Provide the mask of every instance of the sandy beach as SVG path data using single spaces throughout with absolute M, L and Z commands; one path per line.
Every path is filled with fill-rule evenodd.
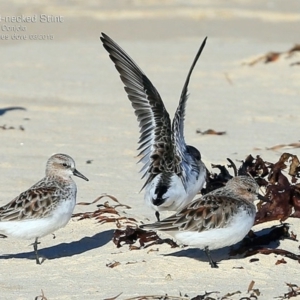
M 91 202 L 103 193 L 111 194 L 131 209 L 118 208 L 120 215 L 134 218 L 139 222 L 155 221 L 154 213 L 147 208 L 139 191 L 143 185 L 136 151 L 139 134 L 138 123 L 118 75 L 99 39 L 101 32 L 105 32 L 124 48 L 147 75 L 160 93 L 170 116 L 174 114 L 188 70 L 203 39 L 208 36 L 207 44 L 193 73 L 189 87 L 190 96 L 187 103 L 185 127 L 186 142 L 198 148 L 208 169 L 212 171 L 211 164 L 226 164 L 228 157 L 235 161 L 244 160 L 248 154 L 260 155 L 267 161 L 275 162 L 284 151 L 300 156 L 299 148 L 286 147 L 268 150 L 272 145 L 297 143 L 300 120 L 299 98 L 300 66 L 292 64 L 300 61 L 299 52 L 291 57 L 283 53 L 276 62 L 266 64 L 261 61 L 252 66 L 246 64 L 270 51 L 283 52 L 300 43 L 300 2 L 295 0 L 285 3 L 278 1 L 195 1 L 156 0 L 136 1 L 44 1 L 40 3 L 16 0 L 0 4 L 1 17 L 0 28 L 1 65 L 0 106 L 0 182 L 0 206 L 4 205 L 44 176 L 46 160 L 54 153 L 67 153 L 75 159 L 77 169 L 90 179 L 89 183 L 75 177 L 78 189 L 77 202 Z M 0 239 L 1 251 L 0 299 L 41 299 L 42 289 L 47 300 L 74 299 L 110 299 L 122 293 L 117 299 L 122 300 L 145 295 L 165 295 L 189 299 L 207 292 L 218 291 L 213 297 L 218 300 L 227 293 L 240 292 L 225 299 L 238 299 L 251 296 L 247 291 L 250 281 L 255 281 L 254 288 L 260 291 L 257 299 L 272 299 L 288 292 L 287 282 L 300 285 L 299 262 L 285 258 L 286 264 L 275 265 L 280 256 L 272 255 L 254 255 L 260 260 L 250 263 L 250 258 L 229 257 L 227 248 L 215 251 L 214 256 L 220 261 L 219 269 L 211 269 L 203 252 L 198 249 L 184 248 L 172 248 L 166 244 L 130 251 L 127 244 L 117 249 L 112 239 L 116 225 L 112 223 L 100 224 L 94 219 L 72 218 L 66 227 L 41 239 L 40 253 L 47 258 L 42 265 L 36 265 L 31 241 L 10 238 Z M 274 246 L 299 254 L 299 242 L 285 240 Z M 109 199 L 105 198 L 90 206 L 76 206 L 74 213 L 96 210 L 98 204 Z M 292 231 L 300 237 L 300 220 L 288 218 Z M 196 133 L 196 129 L 226 131 L 225 135 L 203 135 Z M 255 232 L 280 223 L 274 221 L 253 227 Z M 6 16 L 26 16 L 30 19 L 15 22 Z M 118 266 L 110 268 L 106 265 L 118 261 Z

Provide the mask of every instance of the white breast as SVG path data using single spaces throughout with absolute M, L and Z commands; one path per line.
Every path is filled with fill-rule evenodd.
M 195 246 L 201 249 L 207 247 L 211 250 L 221 248 L 235 244 L 243 239 L 250 230 L 253 225 L 254 221 L 255 215 L 250 215 L 244 210 L 239 210 L 238 213 L 233 216 L 231 221 L 227 226 L 222 228 L 212 229 L 205 231 L 201 232 L 189 231 L 184 231 L 172 232 L 173 236 L 182 243 L 191 246 Z
M 14 221 L 4 221 L 0 222 L 0 233 L 17 238 L 26 239 L 30 239 L 39 238 L 51 233 L 62 227 L 66 225 L 70 219 L 74 209 L 76 201 L 74 196 L 66 200 L 62 200 L 60 203 L 52 213 L 52 214 L 44 218 L 39 218 L 26 220 Z
M 181 209 L 186 205 L 192 201 L 195 196 L 200 190 L 202 188 L 205 181 L 205 173 L 201 173 L 198 178 L 194 177 L 189 179 L 191 180 L 187 183 L 187 189 L 185 190 L 181 179 L 177 175 L 173 175 L 171 179 L 171 183 L 168 191 L 164 194 L 165 202 L 159 206 L 153 205 L 152 199 L 156 199 L 157 195 L 155 193 L 156 187 L 161 178 L 161 174 L 158 175 L 146 186 L 144 199 L 147 205 L 151 207 L 151 209 L 158 211 L 163 211 L 167 210 L 173 211 L 177 211 Z

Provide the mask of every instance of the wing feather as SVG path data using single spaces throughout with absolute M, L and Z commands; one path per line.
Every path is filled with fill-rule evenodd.
M 206 44 L 207 36 L 203 41 L 197 53 L 191 66 L 185 82 L 182 91 L 178 107 L 177 107 L 172 124 L 172 131 L 174 136 L 176 151 L 177 155 L 183 159 L 184 159 L 186 150 L 186 146 L 184 136 L 184 126 L 185 110 L 186 104 L 188 97 L 188 87 L 191 75 L 198 60 Z M 188 174 L 189 172 L 188 168 L 190 167 L 189 164 L 182 164 L 186 169 L 183 170 L 184 174 Z M 185 186 L 185 180 L 186 176 L 184 175 L 182 177 L 183 183 Z
M 57 187 L 38 187 L 36 188 L 32 188 L 22 193 L 6 205 L 0 208 L 0 221 L 15 221 L 27 219 L 33 219 L 47 216 L 57 204 L 60 199 L 60 196 L 57 192 Z
M 139 155 L 143 156 L 139 161 L 145 164 L 141 170 L 147 179 L 142 189 L 160 172 L 174 172 L 174 169 L 180 176 L 181 170 L 177 163 L 181 161 L 177 156 L 174 146 L 169 115 L 158 92 L 149 79 L 124 50 L 109 37 L 102 32 L 101 40 L 105 49 L 107 50 L 112 61 L 113 61 L 123 83 L 128 97 L 131 102 L 138 120 L 140 128 L 139 148 L 140 152 Z
M 240 206 L 232 205 L 232 202 L 239 202 L 235 199 L 230 197 L 225 196 L 219 197 L 215 195 L 211 195 L 207 194 L 207 195 L 201 198 L 197 199 L 192 202 L 185 208 L 179 212 L 159 222 L 151 224 L 143 225 L 143 228 L 156 229 L 162 231 L 179 231 L 183 230 L 188 231 L 202 232 L 214 228 L 220 228 L 226 225 L 229 220 L 229 217 L 236 213 L 239 207 Z

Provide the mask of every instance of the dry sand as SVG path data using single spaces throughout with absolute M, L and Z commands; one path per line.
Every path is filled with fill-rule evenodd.
M 208 42 L 193 74 L 189 89 L 191 94 L 187 106 L 185 129 L 186 141 L 200 149 L 204 160 L 209 169 L 211 164 L 226 164 L 226 158 L 242 160 L 249 154 L 258 155 L 269 161 L 276 161 L 284 149 L 269 151 L 266 147 L 297 142 L 300 121 L 299 98 L 300 66 L 290 67 L 291 62 L 300 60 L 300 56 L 288 60 L 284 58 L 273 64 L 260 63 L 252 68 L 241 64 L 269 51 L 285 51 L 299 41 L 300 23 L 300 4 L 298 0 L 286 2 L 276 1 L 167 1 L 46 1 L 29 3 L 20 0 L 0 3 L 1 16 L 62 16 L 62 22 L 7 23 L 1 19 L 0 35 L 8 34 L 8 40 L 0 40 L 1 53 L 0 124 L 16 128 L 8 130 L 0 129 L 1 206 L 43 177 L 46 160 L 55 152 L 69 153 L 76 161 L 78 170 L 90 178 L 89 182 L 75 178 L 78 188 L 78 201 L 90 202 L 103 193 L 110 193 L 133 208 L 125 212 L 140 221 L 154 220 L 154 214 L 146 209 L 140 189 L 142 185 L 138 172 L 141 166 L 136 165 L 138 125 L 117 73 L 99 41 L 100 32 L 105 32 L 118 42 L 136 61 L 158 89 L 170 114 L 174 113 L 188 69 L 204 37 L 208 35 Z M 40 253 L 49 258 L 40 266 L 35 264 L 29 240 L 1 239 L 0 299 L 34 299 L 43 290 L 47 299 L 105 299 L 123 293 L 118 299 L 154 294 L 176 296 L 187 294 L 191 297 L 210 291 L 220 291 L 219 296 L 239 290 L 246 295 L 248 285 L 252 279 L 261 293 L 258 299 L 271 299 L 288 291 L 285 282 L 300 284 L 299 264 L 286 258 L 287 264 L 274 265 L 280 257 L 256 255 L 259 261 L 249 264 L 249 258 L 228 258 L 228 249 L 220 250 L 213 254 L 222 260 L 219 269 L 210 268 L 202 251 L 195 249 L 172 249 L 167 245 L 158 246 L 159 251 L 129 251 L 127 246 L 117 249 L 111 240 L 115 224 L 98 225 L 94 220 L 77 221 L 73 218 L 66 227 L 56 232 L 55 240 L 49 235 L 41 240 Z M 8 31 L 4 24 L 26 26 L 25 31 L 16 32 L 19 36 L 26 36 L 28 40 L 18 41 L 12 39 L 14 32 Z M 198 128 L 205 130 L 210 128 L 228 133 L 223 136 L 202 136 L 195 133 Z M 298 253 L 298 243 L 286 240 L 279 247 Z M 53 35 L 53 39 L 30 41 L 31 34 Z M 293 232 L 300 234 L 300 220 L 289 219 Z M 76 206 L 75 212 L 96 209 L 92 207 Z M 122 264 L 112 269 L 105 265 L 116 260 Z M 256 231 L 279 223 L 273 222 L 255 227 Z M 288 149 L 291 153 L 299 155 L 299 149 Z M 232 299 L 239 299 L 242 295 L 234 295 Z

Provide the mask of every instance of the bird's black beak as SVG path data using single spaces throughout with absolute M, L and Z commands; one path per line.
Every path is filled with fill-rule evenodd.
M 78 171 L 75 169 L 74 168 L 73 175 L 81 178 L 87 181 L 88 181 L 90 180 Z
M 259 194 L 257 194 L 258 199 L 264 202 L 266 202 L 271 203 L 272 201 L 268 198 Z

